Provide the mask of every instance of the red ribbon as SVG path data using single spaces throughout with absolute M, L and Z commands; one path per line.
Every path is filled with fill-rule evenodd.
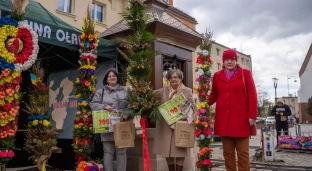
M 152 171 L 152 167 L 151 166 L 149 153 L 148 148 L 148 144 L 146 132 L 146 126 L 148 125 L 147 120 L 146 118 L 141 118 L 140 120 L 140 124 L 142 128 L 143 145 L 144 167 L 144 171 Z
M 74 164 L 79 164 L 82 160 L 83 162 L 83 156 L 78 154 L 77 153 L 75 157 L 77 160 L 78 161 Z

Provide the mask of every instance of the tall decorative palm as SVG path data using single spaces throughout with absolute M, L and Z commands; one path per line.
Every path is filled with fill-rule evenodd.
M 75 116 L 73 136 L 73 143 L 72 145 L 76 154 L 77 164 L 84 160 L 87 161 L 91 160 L 90 156 L 91 152 L 91 148 L 93 136 L 92 123 L 92 111 L 90 107 L 90 103 L 92 98 L 96 91 L 95 87 L 96 83 L 96 79 L 95 72 L 97 62 L 96 60 L 97 48 L 99 40 L 97 38 L 95 34 L 95 27 L 96 21 L 92 22 L 90 5 L 87 8 L 87 15 L 84 19 L 84 23 L 82 27 L 82 33 L 80 37 L 80 50 L 79 50 L 81 54 L 79 60 L 80 68 L 78 69 L 79 75 L 74 83 L 76 90 L 76 96 L 78 103 L 77 111 Z
M 213 166 L 210 160 L 213 151 L 209 147 L 212 139 L 213 127 L 212 120 L 210 112 L 210 106 L 208 106 L 208 93 L 210 89 L 211 75 L 210 66 L 211 68 L 212 62 L 211 58 L 209 54 L 211 50 L 212 43 L 211 45 L 212 32 L 208 32 L 206 29 L 202 42 L 200 46 L 201 51 L 199 53 L 196 61 L 197 65 L 196 70 L 198 76 L 195 81 L 197 82 L 198 86 L 197 88 L 198 92 L 199 101 L 198 108 L 195 133 L 197 144 L 199 148 L 198 159 L 196 166 L 199 171 L 210 171 Z
M 48 112 L 49 105 L 48 98 L 48 88 L 46 84 L 42 81 L 44 77 L 44 69 L 40 67 L 40 62 L 33 66 L 31 71 L 36 77 L 29 89 L 28 98 L 29 96 L 29 102 L 26 106 L 26 111 L 29 115 L 28 120 L 28 127 L 26 135 L 26 141 L 24 149 L 33 155 L 30 157 L 37 165 L 38 169 L 42 170 L 46 170 L 46 164 L 47 160 L 51 157 L 52 152 L 60 152 L 62 150 L 57 147 L 57 141 L 56 136 L 59 132 L 57 130 L 52 128 L 50 115 L 49 117 Z
M 153 69 L 152 63 L 157 53 L 150 47 L 154 40 L 154 36 L 151 33 L 147 31 L 147 21 L 152 17 L 145 13 L 146 7 L 141 0 L 130 0 L 130 5 L 125 11 L 122 15 L 127 22 L 127 24 L 131 32 L 131 34 L 125 37 L 119 37 L 115 39 L 120 43 L 120 45 L 125 48 L 127 52 L 125 53 L 118 49 L 119 53 L 127 60 L 129 65 L 125 71 L 127 79 L 131 86 L 128 95 L 127 99 L 129 103 L 129 108 L 125 112 L 132 116 L 137 116 L 141 117 L 140 122 L 142 128 L 142 132 L 144 148 L 144 170 L 151 170 L 151 166 L 149 156 L 148 149 L 146 132 L 147 120 L 148 119 L 154 122 L 160 118 L 160 115 L 157 109 L 158 105 L 158 99 L 156 95 L 151 86 L 151 82 L 150 80 Z

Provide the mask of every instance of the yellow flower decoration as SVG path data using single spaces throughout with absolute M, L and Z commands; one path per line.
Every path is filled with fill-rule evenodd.
M 3 126 L 7 124 L 9 122 L 5 119 L 1 119 L 0 122 L 0 126 Z
M 36 82 L 41 83 L 42 81 L 39 77 L 38 79 L 37 77 Z
M 203 64 L 205 65 L 201 65 L 200 68 L 203 69 L 209 68 L 209 65 Z
M 76 98 L 80 98 L 81 96 L 81 94 L 77 94 L 76 97 Z
M 84 65 L 79 68 L 81 69 L 91 69 L 95 70 L 95 66 L 89 65 Z
M 6 41 L 8 37 L 16 37 L 18 30 L 15 26 L 14 26 L 5 25 L 0 28 L 0 53 L 2 58 L 7 59 L 5 60 L 9 63 L 11 63 L 15 61 L 15 54 L 8 51 L 5 46 L 5 41 Z
M 207 103 L 203 102 L 202 102 L 198 104 L 198 109 L 201 109 L 206 107 Z
M 0 101 L 0 105 L 6 104 L 5 103 L 3 99 L 2 98 Z
M 21 71 L 13 71 L 12 73 L 12 77 L 15 78 L 21 75 Z
M 82 101 L 81 104 L 83 106 L 87 106 L 89 104 L 85 101 Z
M 33 127 L 34 126 L 38 125 L 38 120 L 33 120 L 32 123 Z
M 6 96 L 5 99 L 7 101 L 10 103 L 14 100 L 14 97 Z
M 79 83 L 80 81 L 80 79 L 78 78 L 76 78 L 75 83 Z
M 89 91 L 93 91 L 94 89 L 94 85 L 93 87 L 92 85 L 88 87 Z
M 85 33 L 82 33 L 80 37 L 82 40 L 85 36 Z
M 8 82 L 12 82 L 13 78 L 10 76 L 7 77 L 3 79 L 5 80 L 3 81 Z
M 19 99 L 19 94 L 14 94 L 14 98 L 17 99 Z
M 43 123 L 44 126 L 46 127 L 50 126 L 51 122 L 47 121 L 49 120 L 44 120 Z

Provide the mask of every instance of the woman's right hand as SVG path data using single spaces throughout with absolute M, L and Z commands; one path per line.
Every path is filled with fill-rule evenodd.
M 112 107 L 108 105 L 109 106 L 107 106 L 104 108 L 110 112 L 114 109 Z

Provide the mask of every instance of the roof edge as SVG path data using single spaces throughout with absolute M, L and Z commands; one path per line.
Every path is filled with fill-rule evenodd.
M 299 77 L 301 77 L 305 71 L 308 64 L 311 58 L 312 54 L 312 41 L 310 45 L 310 46 L 305 58 L 299 71 Z
M 178 9 L 179 8 L 169 6 L 169 7 L 166 8 L 166 10 L 167 10 L 174 13 L 179 15 L 186 19 L 191 21 L 195 23 L 196 24 L 198 24 L 197 20 L 193 17 L 186 13 Z
M 229 47 L 228 47 L 215 41 L 212 41 L 212 43 L 216 44 L 223 47 L 227 49 L 234 49 Z M 248 56 L 251 57 L 251 55 L 248 55 L 242 52 L 236 50 L 236 52 L 242 55 Z

